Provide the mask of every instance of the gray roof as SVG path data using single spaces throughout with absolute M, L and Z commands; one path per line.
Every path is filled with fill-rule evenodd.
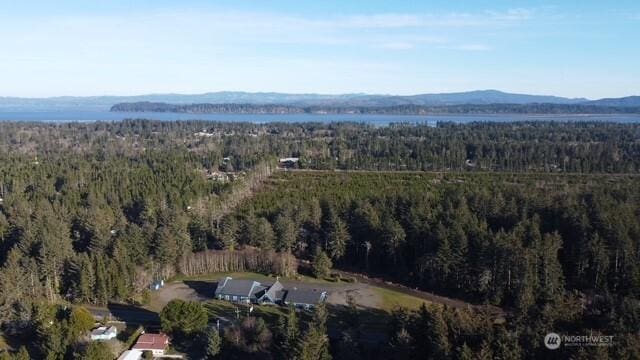
M 276 297 L 275 301 L 282 301 L 284 298 L 286 294 L 286 290 L 279 290 L 281 291 L 277 291 L 275 295 Z
M 285 303 L 302 304 L 310 304 L 314 305 L 323 302 L 326 296 L 326 292 L 321 290 L 315 289 L 300 289 L 294 288 L 289 290 L 288 289 L 285 299 Z
M 216 296 L 220 295 L 241 296 L 246 297 L 250 297 L 254 292 L 254 288 L 260 286 L 260 283 L 252 280 L 235 280 L 227 276 L 223 282 L 218 284 L 215 293 Z
M 267 296 L 270 300 L 274 302 L 282 300 L 284 293 L 283 289 L 284 289 L 283 285 L 278 281 L 280 280 L 276 280 L 273 284 L 267 287 L 266 288 L 264 292 L 257 294 L 258 298 L 265 296 Z
M 262 285 L 264 284 L 257 283 L 257 286 L 254 286 L 250 295 L 252 296 L 250 297 L 259 297 L 268 290 L 268 286 Z

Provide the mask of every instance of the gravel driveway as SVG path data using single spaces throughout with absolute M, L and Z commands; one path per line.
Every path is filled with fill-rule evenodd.
M 346 305 L 348 294 L 357 299 L 358 306 L 377 308 L 380 302 L 380 295 L 374 291 L 370 285 L 361 283 L 341 283 L 321 284 L 287 280 L 281 281 L 286 288 L 296 287 L 299 289 L 321 289 L 328 292 L 327 303 L 335 305 Z M 204 301 L 212 299 L 217 283 L 215 280 L 200 280 L 196 281 L 180 281 L 168 283 L 161 289 L 152 294 L 152 300 L 149 307 L 153 310 L 158 311 L 162 309 L 168 302 L 174 299 L 179 299 L 191 301 Z

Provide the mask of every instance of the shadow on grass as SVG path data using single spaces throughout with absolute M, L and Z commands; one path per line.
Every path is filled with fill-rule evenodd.
M 391 318 L 390 313 L 384 310 L 375 308 L 358 306 L 355 311 L 348 306 L 342 305 L 327 305 L 328 317 L 327 321 L 329 337 L 337 340 L 342 336 L 342 332 L 346 329 L 355 329 L 359 335 L 359 341 L 369 346 L 381 344 L 386 342 L 388 337 L 388 329 Z
M 3 332 L 5 333 L 0 332 L 1 337 L 0 342 L 4 341 L 4 345 L 8 346 L 3 350 L 10 351 L 17 351 L 22 346 L 26 346 L 29 351 L 33 351 L 31 344 L 31 338 L 37 335 L 23 328 L 24 324 L 12 321 L 5 324 L 6 329 L 11 328 L 16 329 L 15 331 Z M 0 347 L 0 354 L 2 354 L 3 348 L 4 347 Z
M 213 299 L 215 291 L 218 285 L 218 282 L 207 281 L 195 280 L 184 280 L 184 284 L 196 292 L 200 296 L 209 299 Z
M 142 324 L 147 326 L 154 325 L 159 325 L 160 322 L 158 313 L 142 308 L 136 306 L 124 304 L 118 304 L 110 303 L 107 307 L 112 316 L 117 319 L 125 322 L 129 324 Z

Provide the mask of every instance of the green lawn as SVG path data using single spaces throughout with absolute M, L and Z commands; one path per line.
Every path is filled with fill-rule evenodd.
M 231 320 L 235 320 L 237 315 L 236 313 L 236 309 L 240 310 L 239 314 L 240 318 L 245 317 L 249 314 L 250 305 L 237 304 L 222 300 L 211 300 L 204 303 L 204 306 L 207 310 L 211 321 L 215 321 L 216 318 L 223 317 Z M 261 317 L 270 324 L 276 324 L 279 317 L 284 314 L 288 310 L 285 308 L 280 306 L 262 305 L 253 305 L 253 310 L 251 314 L 252 316 Z
M 416 310 L 420 308 L 423 303 L 431 304 L 426 300 L 413 296 L 402 293 L 392 290 L 378 287 L 374 287 L 374 289 L 379 295 L 381 297 L 380 306 L 382 310 L 390 311 L 397 307 L 402 307 L 407 308 L 412 310 Z

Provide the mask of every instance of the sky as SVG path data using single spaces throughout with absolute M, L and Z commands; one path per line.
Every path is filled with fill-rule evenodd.
M 165 0 L 107 1 L 81 0 L 33 1 L 0 0 L 0 96 L 38 97 L 61 96 L 131 95 L 155 93 L 201 93 L 217 91 L 281 92 L 338 94 L 343 93 L 408 94 L 451 92 L 486 89 L 535 94 L 594 98 L 640 95 L 640 0 L 595 1 L 542 1 L 314 0 L 269 0 L 169 1 Z

